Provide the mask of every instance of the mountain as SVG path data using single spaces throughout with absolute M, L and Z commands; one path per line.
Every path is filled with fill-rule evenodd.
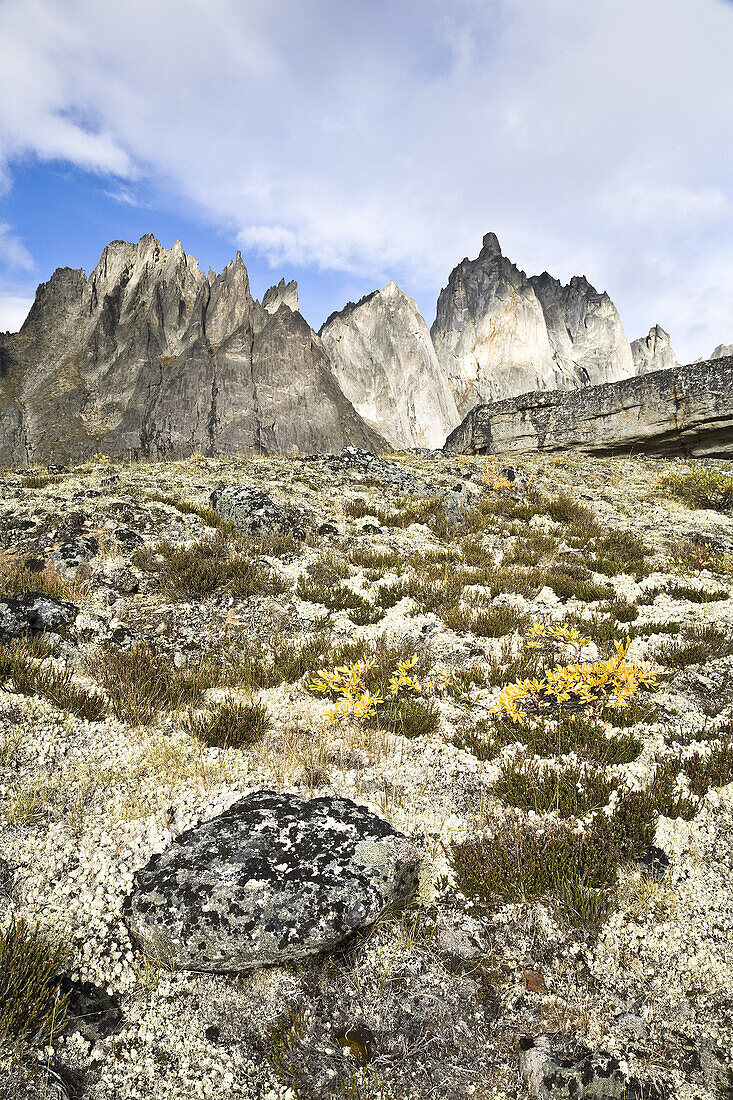
M 334 375 L 344 393 L 364 420 L 382 433 L 394 447 L 442 447 L 448 433 L 458 424 L 460 419 L 447 377 L 437 359 L 428 328 L 413 299 L 404 294 L 396 283 L 390 282 L 387 286 L 331 315 L 318 333 L 329 356 Z
M 710 359 L 723 358 L 733 356 L 733 345 L 725 345 L 721 344 L 716 347 L 710 355 Z
M 336 382 L 322 343 L 297 310 L 297 292 L 290 283 L 274 289 L 281 299 L 272 313 L 251 296 L 247 272 L 239 253 L 220 274 L 204 275 L 178 242 L 168 250 L 149 234 L 135 244 L 116 241 L 107 246 L 88 280 L 83 271 L 61 268 L 40 288 L 20 333 L 0 336 L 0 461 L 12 465 L 44 460 L 77 461 L 95 452 L 136 457 L 182 456 L 197 450 L 212 454 L 245 451 L 297 453 L 340 449 L 346 445 L 385 450 L 385 440 L 361 419 Z
M 607 294 L 597 292 L 584 277 L 574 277 L 566 287 L 546 273 L 530 278 L 503 254 L 495 233 L 485 235 L 482 248 L 476 260 L 464 259 L 451 274 L 438 299 L 436 317 L 431 333 L 439 362 L 447 373 L 461 416 L 479 402 L 499 400 L 533 390 L 570 389 L 633 375 L 632 353 L 616 309 Z
M 646 338 L 640 338 L 632 342 L 631 347 L 634 364 L 634 372 L 638 375 L 677 367 L 678 363 L 675 353 L 671 346 L 669 334 L 657 324 L 651 328 Z

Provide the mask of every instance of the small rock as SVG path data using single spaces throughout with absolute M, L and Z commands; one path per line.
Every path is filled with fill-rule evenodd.
M 564 1058 L 554 1055 L 547 1035 L 541 1035 L 533 1039 L 528 1036 L 521 1038 L 519 1059 L 520 1069 L 530 1095 L 541 1100 L 662 1100 L 663 1094 L 653 1086 L 644 1085 L 637 1078 L 627 1078 L 622 1071 L 618 1059 L 604 1052 L 595 1054 L 588 1051 L 578 1057 Z
M 338 535 L 338 529 L 335 525 L 328 523 L 322 523 L 317 529 L 317 534 L 322 535 Z
M 139 589 L 139 581 L 137 577 L 130 569 L 120 568 L 114 571 L 110 578 L 110 583 L 116 590 L 124 595 L 131 595 L 137 593 Z
M 661 849 L 655 846 L 649 846 L 635 861 L 640 868 L 642 874 L 653 879 L 654 881 L 661 882 L 664 878 L 670 866 L 670 860 L 666 853 Z
M 367 1065 L 373 1060 L 377 1053 L 376 1038 L 373 1032 L 363 1023 L 358 1023 L 336 1032 L 336 1038 L 342 1048 L 349 1051 L 354 1058 L 358 1066 L 363 1067 Z
M 184 970 L 237 971 L 307 957 L 335 947 L 354 932 L 373 923 L 390 904 L 411 898 L 417 887 L 420 853 L 410 840 L 381 818 L 344 798 L 324 797 L 308 800 L 261 790 L 242 799 L 223 814 L 180 835 L 167 851 L 155 856 L 135 877 L 133 890 L 124 907 L 131 933 L 150 951 L 176 961 Z
M 129 547 L 138 546 L 142 544 L 144 540 L 139 534 L 128 527 L 123 526 L 116 529 L 113 534 L 116 541 L 124 547 Z
M 72 603 L 56 600 L 42 593 L 30 592 L 14 597 L 7 597 L 0 599 L 0 642 L 27 635 L 33 636 L 49 631 L 56 631 L 72 626 L 79 612 L 79 608 Z
M 372 535 L 381 533 L 381 527 L 370 523 L 366 523 L 361 527 L 360 532 L 362 534 L 367 534 Z
M 64 580 L 74 581 L 79 574 L 87 570 L 89 563 L 96 554 L 99 547 L 97 539 L 92 536 L 81 536 L 65 541 L 49 554 L 49 561 L 57 570 Z

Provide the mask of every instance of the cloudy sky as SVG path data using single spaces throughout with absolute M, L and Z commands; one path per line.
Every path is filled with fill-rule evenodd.
M 670 331 L 680 359 L 690 360 L 733 338 L 733 5 L 725 0 L 299 0 L 0 0 L 0 328 L 18 328 L 36 286 L 58 266 L 93 267 L 106 241 L 152 232 L 169 246 L 178 236 L 189 253 L 218 270 L 241 248 L 257 294 L 282 275 L 299 279 L 303 313 L 316 328 L 330 311 L 393 278 L 417 300 L 430 324 L 438 292 L 456 261 L 477 254 L 484 232 L 495 230 L 507 254 L 531 274 L 546 269 L 565 280 L 579 272 L 613 296 L 631 339 L 658 321 Z

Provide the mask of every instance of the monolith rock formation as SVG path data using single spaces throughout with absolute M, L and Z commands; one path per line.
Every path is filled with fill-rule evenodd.
M 566 287 L 546 273 L 531 279 L 503 254 L 495 233 L 486 234 L 479 256 L 473 260 L 465 259 L 452 271 L 447 286 L 441 291 L 431 332 L 437 356 L 448 376 L 461 416 L 481 402 L 498 400 L 535 390 L 571 389 L 620 379 L 634 374 L 631 350 L 616 309 L 607 294 L 597 292 L 584 277 L 574 277 Z
M 639 375 L 657 371 L 675 368 L 679 365 L 674 351 L 671 345 L 669 334 L 659 325 L 655 325 L 650 330 L 647 336 L 633 341 L 631 345 L 635 374 Z
M 82 270 L 60 269 L 37 292 L 35 302 L 19 334 L 0 336 L 0 462 L 18 465 L 39 461 L 73 462 L 97 453 L 135 458 L 246 452 L 304 453 L 340 450 L 347 445 L 385 450 L 385 440 L 361 419 L 336 382 L 322 343 L 298 311 L 295 285 L 282 283 L 267 294 L 267 310 L 251 295 L 247 272 L 239 254 L 219 275 L 204 275 L 178 242 L 168 250 L 149 234 L 135 244 L 116 241 L 107 246 L 89 279 Z
M 597 455 L 647 454 L 721 458 L 733 456 L 733 356 L 655 372 L 576 391 L 538 391 L 475 407 L 446 441 L 445 450 L 449 453 L 521 454 L 539 451 L 578 451 Z
M 394 447 L 441 447 L 447 435 L 460 421 L 448 378 L 437 359 L 428 328 L 414 300 L 406 295 L 394 281 L 331 315 L 319 333 L 330 359 L 333 372 L 342 390 L 364 420 L 382 433 Z

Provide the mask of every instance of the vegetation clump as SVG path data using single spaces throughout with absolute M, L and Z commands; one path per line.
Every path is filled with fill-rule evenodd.
M 30 695 L 34 694 L 46 699 L 55 706 L 78 717 L 93 721 L 101 718 L 108 707 L 104 698 L 98 691 L 90 691 L 74 682 L 71 672 L 44 665 L 35 659 L 37 653 L 43 656 L 48 655 L 41 647 L 19 641 L 0 646 L 0 683 L 5 687 L 9 682 L 18 694 Z
M 125 650 L 109 644 L 91 664 L 109 699 L 112 711 L 116 717 L 132 724 L 148 722 L 161 710 L 178 710 L 187 705 L 195 705 L 212 682 L 210 671 L 205 668 L 176 668 L 168 658 L 155 652 L 146 643 L 138 643 Z
M 234 700 L 230 700 L 220 705 L 214 710 L 199 714 L 189 714 L 185 727 L 188 733 L 209 747 L 224 748 L 238 748 L 251 746 L 261 739 L 271 725 L 266 707 L 258 701 L 245 703 Z
M 59 974 L 66 959 L 66 952 L 61 948 L 51 946 L 39 930 L 21 918 L 11 922 L 5 929 L 0 929 L 0 1047 L 16 1044 L 41 1044 L 51 1042 L 63 1026 L 68 996 L 59 991 Z
M 659 487 L 692 508 L 704 508 L 726 513 L 733 509 L 733 476 L 701 465 L 686 474 L 670 471 L 662 475 L 657 482 Z
M 177 545 L 165 539 L 154 548 L 142 548 L 136 551 L 132 561 L 138 567 L 157 576 L 162 591 L 172 596 L 199 599 L 220 592 L 225 592 L 240 599 L 247 599 L 255 595 L 271 595 L 284 591 L 285 585 L 271 570 L 254 556 L 248 546 L 243 550 L 236 540 L 232 540 L 226 530 L 220 529 L 212 536 L 190 545 Z

